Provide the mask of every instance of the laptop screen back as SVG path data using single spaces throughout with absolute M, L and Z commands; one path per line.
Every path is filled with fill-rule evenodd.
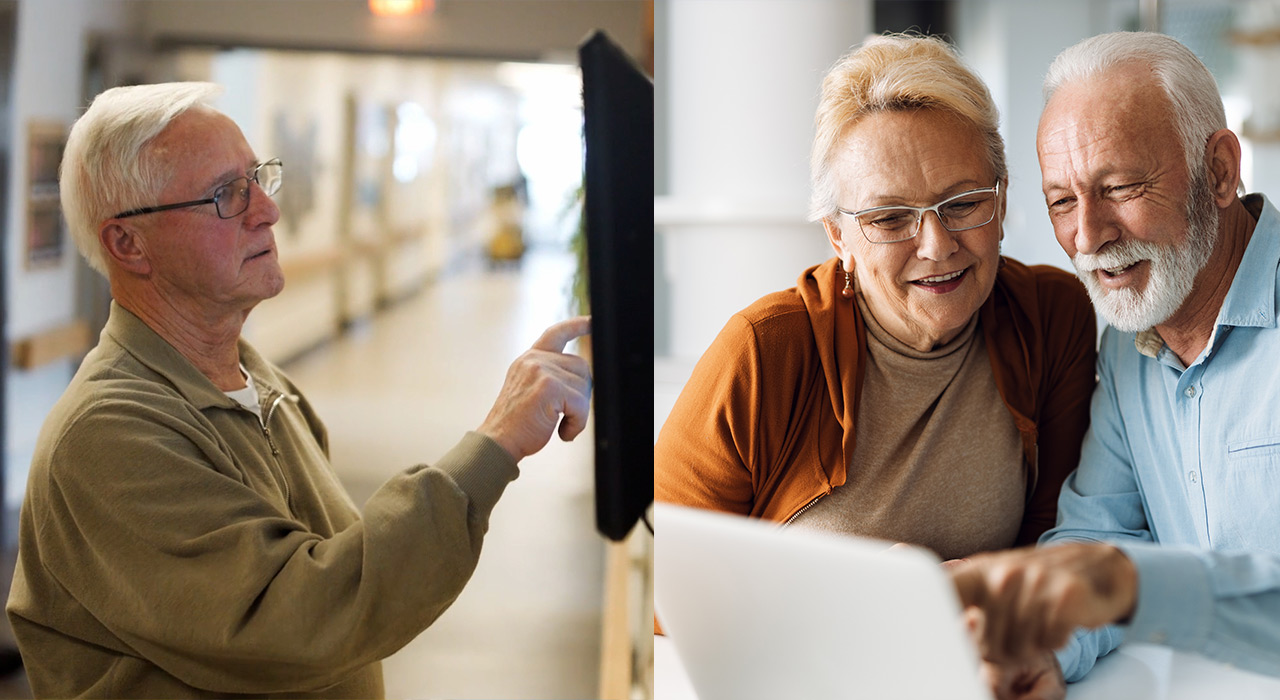
M 658 503 L 655 507 L 655 528 L 662 536 L 655 543 L 655 604 L 659 619 L 681 658 L 700 700 L 741 700 L 745 698 L 943 698 L 975 700 L 990 698 L 977 673 L 978 658 L 965 632 L 956 593 L 935 558 L 921 549 L 886 551 L 892 543 L 783 529 L 772 523 Z

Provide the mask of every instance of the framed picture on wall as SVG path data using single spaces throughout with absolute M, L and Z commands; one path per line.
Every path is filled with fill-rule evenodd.
M 62 257 L 66 238 L 66 226 L 60 205 L 58 169 L 66 142 L 66 125 L 56 122 L 32 121 L 28 126 L 25 248 L 24 261 L 28 268 L 58 265 Z

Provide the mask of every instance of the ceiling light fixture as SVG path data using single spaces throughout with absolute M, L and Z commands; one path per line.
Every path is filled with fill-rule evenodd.
M 374 15 L 386 17 L 404 17 L 421 14 L 430 11 L 434 5 L 434 0 L 368 0 L 369 9 Z

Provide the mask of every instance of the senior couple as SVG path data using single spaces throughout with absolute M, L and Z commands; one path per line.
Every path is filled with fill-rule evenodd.
M 1147 33 L 1116 33 L 1090 38 L 1064 51 L 1049 68 L 1037 141 L 1045 202 L 1056 237 L 1083 283 L 1052 267 L 1023 265 L 999 254 L 1008 178 L 995 107 L 982 81 L 938 39 L 906 36 L 875 37 L 841 59 L 823 80 L 812 158 L 812 218 L 823 223 L 836 257 L 801 274 L 795 288 L 768 295 L 733 317 L 700 361 L 654 446 L 658 500 L 742 514 L 798 527 L 875 537 L 927 547 L 947 560 L 982 653 L 985 677 L 1000 698 L 1054 698 L 1124 639 L 1162 643 L 1265 673 L 1280 673 L 1280 429 L 1277 310 L 1280 295 L 1280 214 L 1262 194 L 1240 195 L 1241 144 L 1227 126 L 1214 78 L 1192 53 L 1170 37 Z M 1091 303 L 1109 324 L 1097 345 Z

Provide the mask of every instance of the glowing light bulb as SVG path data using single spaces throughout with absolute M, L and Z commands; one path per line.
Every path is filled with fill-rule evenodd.
M 373 15 L 391 17 L 401 17 L 419 14 L 429 10 L 434 4 L 433 0 L 369 0 L 369 8 Z

